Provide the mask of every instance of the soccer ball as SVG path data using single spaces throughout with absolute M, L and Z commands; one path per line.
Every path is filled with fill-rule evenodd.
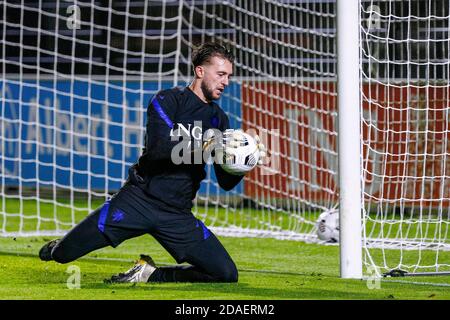
M 328 242 L 333 242 L 331 243 L 339 242 L 339 213 L 338 209 L 331 209 L 331 210 L 323 212 L 319 217 L 316 223 L 317 231 L 317 235 L 319 239 Z
M 234 130 L 236 131 L 223 136 L 223 143 L 224 147 L 222 155 L 222 161 L 221 167 L 227 172 L 234 175 L 243 175 L 255 168 L 258 163 L 259 157 L 260 157 L 258 145 L 254 138 L 250 135 L 239 130 Z M 239 145 L 233 147 L 229 146 L 234 133 L 238 135 L 240 139 L 235 140 Z

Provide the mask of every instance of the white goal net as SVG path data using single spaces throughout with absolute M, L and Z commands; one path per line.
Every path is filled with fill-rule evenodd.
M 450 247 L 449 225 L 450 221 L 450 130 L 450 95 L 450 15 L 448 1 L 361 1 L 361 57 L 362 135 L 364 198 L 364 237 L 371 240 L 364 245 L 367 250 L 366 264 L 374 264 L 384 271 L 399 269 L 411 272 L 448 271 L 450 266 L 448 251 Z
M 207 179 L 202 183 L 192 212 L 220 234 L 316 241 L 315 224 L 320 213 L 338 207 L 339 191 L 337 136 L 337 93 L 336 2 L 331 0 L 239 0 L 217 1 L 204 0 L 146 1 L 11 1 L 1 3 L 0 82 L 0 236 L 62 235 L 116 192 L 127 178 L 127 170 L 138 158 L 142 149 L 147 106 L 151 97 L 159 90 L 189 83 L 192 79 L 191 48 L 206 41 L 217 41 L 229 47 L 236 56 L 234 75 L 219 104 L 229 116 L 232 127 L 256 131 L 268 146 L 270 163 L 248 175 L 231 193 L 219 189 L 211 166 L 207 166 Z M 409 271 L 440 271 L 449 269 L 449 153 L 449 4 L 445 1 L 366 1 L 360 0 L 361 146 L 361 176 L 364 187 L 363 217 L 364 265 L 378 267 L 381 273 L 396 268 Z

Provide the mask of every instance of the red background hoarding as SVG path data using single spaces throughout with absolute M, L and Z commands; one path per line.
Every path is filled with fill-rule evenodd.
M 361 124 L 363 140 L 363 168 L 366 200 L 394 202 L 401 198 L 404 203 L 437 206 L 450 205 L 450 158 L 449 99 L 450 87 L 395 86 L 364 84 L 362 93 L 363 105 L 363 120 Z M 243 130 L 255 129 L 261 136 L 261 127 L 269 131 L 264 140 L 268 147 L 271 160 L 279 159 L 275 174 L 265 175 L 257 169 L 246 178 L 245 191 L 250 197 L 281 198 L 297 198 L 307 202 L 316 203 L 336 202 L 338 198 L 337 151 L 337 117 L 336 88 L 334 82 L 307 82 L 296 85 L 276 82 L 250 82 L 242 84 Z

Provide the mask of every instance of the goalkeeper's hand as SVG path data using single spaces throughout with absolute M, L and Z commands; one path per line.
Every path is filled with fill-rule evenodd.
M 222 142 L 221 137 L 222 139 L 222 135 L 217 136 L 214 130 L 207 130 L 205 133 L 204 138 L 203 136 L 204 141 L 202 146 L 203 152 L 207 152 L 211 154 L 214 150 L 218 148 L 222 148 L 223 143 Z
M 246 139 L 244 135 L 242 130 L 228 129 L 224 131 L 223 136 L 225 143 L 224 148 L 225 154 L 228 148 L 237 148 L 243 145 Z M 261 141 L 260 137 L 256 134 L 254 137 L 257 147 L 259 151 L 259 156 L 258 165 L 262 165 L 265 164 L 266 154 L 267 154 L 267 150 L 265 146 Z
M 246 138 L 242 135 L 242 130 L 226 129 L 225 131 L 217 135 L 215 134 L 214 130 L 210 130 L 206 131 L 204 139 L 203 148 L 204 151 L 215 149 L 237 148 Z
M 206 135 L 204 139 L 203 147 L 203 151 L 211 153 L 215 150 L 219 150 L 226 154 L 228 148 L 237 148 L 245 143 L 245 137 L 242 130 L 238 129 L 227 129 L 221 134 L 223 135 L 216 136 L 213 131 L 207 131 Z M 259 156 L 258 165 L 264 165 L 267 154 L 267 150 L 265 146 L 258 135 L 255 135 L 254 137 L 257 147 L 259 151 Z
M 256 142 L 259 152 L 258 166 L 259 165 L 264 165 L 266 161 L 267 154 L 267 150 L 265 145 L 261 142 L 260 137 L 257 135 L 255 135 L 254 138 Z
M 242 145 L 245 141 L 245 136 L 243 135 L 243 131 L 239 129 L 226 129 L 223 133 L 223 140 L 226 148 L 237 148 Z

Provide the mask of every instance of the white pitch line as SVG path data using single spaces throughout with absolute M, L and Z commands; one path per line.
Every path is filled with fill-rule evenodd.
M 450 287 L 450 284 L 446 283 L 439 283 L 421 282 L 410 281 L 394 280 L 382 280 L 382 282 L 386 283 L 391 282 L 408 284 L 421 285 L 426 285 L 440 287 Z

